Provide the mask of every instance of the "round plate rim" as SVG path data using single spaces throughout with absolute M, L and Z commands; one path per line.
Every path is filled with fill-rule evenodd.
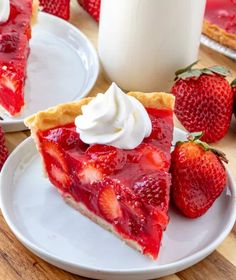
M 74 269 L 94 273 L 94 272 L 98 273 L 115 274 L 122 276 L 122 275 L 145 274 L 149 274 L 155 275 L 155 273 L 160 273 L 166 271 L 174 271 L 176 272 L 186 268 L 198 262 L 208 255 L 219 246 L 219 245 L 227 236 L 230 232 L 235 222 L 236 218 L 236 185 L 230 172 L 227 167 L 226 169 L 228 180 L 228 185 L 231 185 L 232 199 L 232 211 L 228 222 L 226 227 L 222 231 L 217 238 L 214 239 L 209 245 L 195 253 L 189 256 L 176 261 L 169 264 L 160 265 L 156 268 L 124 269 L 100 269 L 64 260 L 42 249 L 26 238 L 14 224 L 8 214 L 7 207 L 4 202 L 3 187 L 5 178 L 4 174 L 6 174 L 8 167 L 11 163 L 14 158 L 21 150 L 24 146 L 31 145 L 33 140 L 30 136 L 20 144 L 12 153 L 7 160 L 3 167 L 0 178 L 0 200 L 1 210 L 4 218 L 10 228 L 19 241 L 23 243 L 28 249 L 40 257 L 47 261 L 51 260 L 53 264 L 58 263 L 66 270 L 65 266 L 68 266 Z M 175 128 L 175 131 L 186 134 L 186 132 L 178 128 Z M 60 267 L 59 265 L 56 266 Z
M 94 60 L 94 75 L 88 84 L 88 85 L 84 91 L 80 96 L 79 99 L 84 97 L 88 94 L 93 87 L 97 79 L 100 70 L 100 66 L 97 52 L 96 52 L 95 48 L 92 44 L 88 38 L 80 29 L 73 25 L 69 22 L 56 16 L 47 13 L 42 11 L 39 11 L 40 18 L 41 17 L 45 17 L 46 19 L 49 18 L 56 22 L 57 21 L 62 23 L 77 32 L 87 45 L 91 53 Z M 24 120 L 21 120 L 12 118 L 12 120 L 1 120 L 0 118 L 0 124 L 5 127 L 9 126 L 13 127 L 9 129 L 5 129 L 10 132 L 15 131 L 28 130 L 28 129 L 24 124 Z M 70 101 L 69 99 L 68 102 Z
M 204 34 L 201 34 L 200 41 L 201 44 L 205 46 L 214 51 L 218 52 L 218 53 L 230 58 L 230 59 L 235 60 L 236 60 L 236 50 L 233 49 L 229 47 L 225 46 L 214 40 L 208 36 Z

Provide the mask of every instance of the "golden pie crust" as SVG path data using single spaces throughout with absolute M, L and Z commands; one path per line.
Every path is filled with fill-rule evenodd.
M 218 42 L 223 45 L 235 50 L 236 50 L 236 35 L 228 32 L 216 25 L 209 22 L 210 21 L 204 20 L 203 27 L 203 34 L 207 35 L 210 38 Z
M 36 24 L 38 15 L 39 5 L 39 0 L 33 0 L 32 9 L 31 25 L 32 25 Z
M 33 133 L 38 130 L 42 131 L 50 129 L 59 126 L 65 125 L 74 122 L 75 118 L 82 113 L 81 111 L 81 107 L 89 103 L 94 97 L 87 97 L 89 98 L 84 98 L 78 101 L 73 102 L 69 103 L 65 103 L 48 109 L 49 110 L 39 112 L 25 119 L 25 125 L 30 128 Z M 174 95 L 162 92 L 145 93 L 139 92 L 130 92 L 127 94 L 134 97 L 138 100 L 146 107 L 159 109 L 163 109 L 165 108 L 169 109 L 173 109 L 174 105 Z

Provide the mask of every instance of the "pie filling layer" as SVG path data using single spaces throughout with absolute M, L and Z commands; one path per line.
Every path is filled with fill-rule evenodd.
M 89 211 L 111 224 L 113 229 L 122 239 L 134 241 L 144 254 L 148 254 L 155 259 L 158 254 L 163 231 L 168 223 L 168 213 L 170 182 L 170 174 L 168 173 L 170 165 L 170 151 L 173 129 L 172 111 L 167 109 L 160 110 L 154 109 L 147 109 L 152 122 L 152 134 L 133 150 L 122 150 L 111 146 L 94 144 L 89 146 L 81 141 L 73 123 L 43 131 L 38 131 L 37 136 L 46 171 L 52 184 L 56 186 L 64 197 L 71 196 L 75 201 L 84 204 Z
M 32 5 L 32 0 L 10 0 L 10 15 L 8 21 L 4 23 L 0 23 L 0 106 L 4 108 L 9 114 L 14 116 L 19 113 L 24 105 L 24 96 L 23 92 L 26 72 L 27 60 L 29 53 L 29 40 L 31 37 L 31 29 Z
M 230 33 L 236 34 L 236 1 L 234 0 L 207 0 L 206 8 L 205 13 L 205 19 L 221 28 Z

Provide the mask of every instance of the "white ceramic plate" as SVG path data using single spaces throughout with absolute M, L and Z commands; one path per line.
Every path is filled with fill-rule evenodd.
M 201 37 L 201 41 L 200 39 L 201 44 L 202 44 L 224 55 L 229 57 L 230 58 L 234 60 L 236 60 L 236 51 L 221 44 L 213 40 L 207 36 L 202 34 Z
M 95 49 L 86 37 L 75 27 L 69 23 L 57 17 L 41 12 L 40 11 L 37 23 L 33 29 L 32 36 L 30 43 L 31 50 L 28 61 L 27 76 L 25 87 L 25 95 L 26 105 L 22 113 L 19 117 L 11 118 L 7 114 L 1 113 L 2 120 L 0 122 L 5 131 L 16 131 L 26 129 L 23 123 L 24 118 L 40 110 L 44 110 L 57 104 L 79 99 L 85 96 L 93 86 L 97 78 L 99 70 L 99 64 L 97 55 Z
M 73 273 L 92 278 L 115 280 L 113 279 L 150 279 L 174 273 L 190 266 L 207 256 L 223 241 L 233 226 L 236 215 L 235 185 L 229 171 L 227 187 L 220 197 L 206 214 L 200 218 L 192 220 L 184 217 L 172 208 L 170 212 L 170 222 L 165 233 L 158 260 L 152 261 L 129 247 L 113 235 L 98 226 L 64 203 L 56 190 L 43 175 L 40 159 L 32 139 L 27 139 L 11 154 L 2 171 L 1 186 L 1 200 L 2 212 L 7 223 L 18 239 L 31 251 L 48 262 Z M 174 141 L 183 139 L 186 134 L 182 131 L 176 128 Z

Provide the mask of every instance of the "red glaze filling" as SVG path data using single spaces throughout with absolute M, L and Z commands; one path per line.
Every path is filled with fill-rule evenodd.
M 152 134 L 147 138 L 136 148 L 132 150 L 122 150 L 111 146 L 94 144 L 89 146 L 81 141 L 78 133 L 76 133 L 74 124 L 67 125 L 43 131 L 38 132 L 41 151 L 50 181 L 65 195 L 69 194 L 78 202 L 82 202 L 90 211 L 112 224 L 117 233 L 124 238 L 136 241 L 142 248 L 144 254 L 150 254 L 154 259 L 158 255 L 163 231 L 168 223 L 168 213 L 170 182 L 170 176 L 168 172 L 170 165 L 170 152 L 173 130 L 173 114 L 171 110 L 147 109 L 152 122 Z
M 10 0 L 10 16 L 7 22 L 3 23 L 0 23 L 0 105 L 13 116 L 20 112 L 24 104 L 24 97 L 23 92 L 26 72 L 27 60 L 29 52 L 29 44 L 28 42 L 31 36 L 31 28 L 32 4 L 32 0 Z
M 236 34 L 236 0 L 207 0 L 206 8 L 205 13 L 205 18 L 213 24 L 215 24 L 230 33 Z

